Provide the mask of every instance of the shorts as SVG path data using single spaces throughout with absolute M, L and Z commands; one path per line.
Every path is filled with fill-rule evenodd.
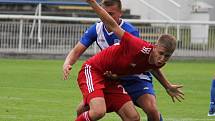
M 98 97 L 104 97 L 105 100 L 107 113 L 114 112 L 118 112 L 124 104 L 125 104 L 130 101 L 131 101 L 131 99 L 129 95 L 128 94 L 120 93 L 107 93 L 102 91 L 104 90 L 97 90 L 89 94 L 88 98 L 86 99 L 88 100 L 84 100 L 84 104 L 87 105 L 89 105 L 89 101 L 93 98 Z M 107 88 L 110 89 L 112 88 Z
M 83 100 L 85 105 L 89 105 L 89 103 L 92 98 L 99 97 L 104 97 L 105 99 L 107 110 L 107 112 L 113 112 L 113 111 L 117 112 L 123 105 L 129 101 L 131 101 L 130 97 L 125 91 L 122 85 L 119 85 L 119 83 L 114 81 L 104 80 L 103 74 L 100 74 L 94 70 L 91 66 L 85 63 L 82 67 L 79 73 L 78 78 L 78 83 L 80 88 L 83 95 Z
M 112 112 L 118 112 L 124 104 L 130 101 L 131 101 L 131 99 L 129 95 L 127 94 L 111 93 L 105 93 L 105 99 L 107 111 L 107 113 Z
M 106 80 L 105 83 L 105 88 L 103 90 L 106 104 L 107 110 L 107 112 L 118 112 L 124 104 L 132 100 L 131 99 L 130 97 L 123 87 L 120 83 L 116 81 Z
M 101 74 L 97 72 L 89 65 L 85 63 L 82 67 L 79 73 L 77 81 L 78 81 L 78 84 L 83 96 L 83 101 L 87 104 L 89 103 L 90 99 L 94 98 L 95 97 L 103 97 L 103 95 L 104 95 L 102 90 L 103 90 L 104 87 L 105 89 L 104 80 L 103 74 Z
M 122 83 L 123 86 L 128 93 L 132 99 L 132 100 L 134 103 L 134 104 L 138 106 L 136 102 L 139 97 L 145 94 L 150 94 L 155 96 L 155 92 L 153 88 L 153 84 L 152 81 L 150 81 L 148 80 L 135 78 L 135 80 L 126 80 L 128 81 L 123 80 Z

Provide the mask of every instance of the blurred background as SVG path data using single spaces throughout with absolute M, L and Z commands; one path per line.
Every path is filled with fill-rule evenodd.
M 69 51 L 79 40 L 84 31 L 93 23 L 99 21 L 96 15 L 90 7 L 82 0 L 0 0 L 0 57 L 13 57 L 17 56 L 23 58 L 29 58 L 28 55 L 34 58 L 64 58 Z M 141 38 L 149 41 L 153 43 L 158 38 L 160 34 L 165 33 L 173 34 L 177 39 L 177 49 L 174 54 L 175 58 L 185 59 L 190 58 L 201 58 L 203 57 L 209 59 L 215 57 L 215 14 L 213 14 L 215 11 L 215 2 L 212 0 L 182 0 L 178 1 L 170 0 L 122 0 L 123 6 L 123 14 L 122 18 L 136 26 L 140 32 Z M 90 56 L 98 52 L 98 48 L 95 46 L 91 46 L 82 57 Z
M 74 120 L 76 116 L 76 108 L 82 98 L 76 82 L 78 72 L 84 60 L 89 57 L 100 51 L 95 42 L 87 50 L 73 67 L 68 81 L 62 81 L 62 67 L 65 58 L 68 53 L 80 39 L 82 35 L 90 25 L 100 20 L 88 4 L 83 0 L 0 0 L 0 121 L 65 121 Z M 154 78 L 154 83 L 159 110 L 162 114 L 165 121 L 215 121 L 214 117 L 207 116 L 209 110 L 211 81 L 215 72 L 215 4 L 214 0 L 121 0 L 123 4 L 123 19 L 133 24 L 139 30 L 141 38 L 153 43 L 157 40 L 160 35 L 164 33 L 168 33 L 174 35 L 177 39 L 177 49 L 173 54 L 173 58 L 163 70 L 168 78 L 173 83 L 184 85 L 185 100 L 181 103 L 172 103 L 170 98 L 166 93 L 162 86 Z M 109 113 L 101 121 L 118 121 L 121 119 L 114 113 Z M 147 120 L 145 113 L 138 108 L 142 120 Z

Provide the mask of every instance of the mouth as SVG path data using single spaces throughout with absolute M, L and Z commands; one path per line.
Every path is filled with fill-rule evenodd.
M 157 65 L 162 65 L 163 63 L 162 62 L 158 62 Z

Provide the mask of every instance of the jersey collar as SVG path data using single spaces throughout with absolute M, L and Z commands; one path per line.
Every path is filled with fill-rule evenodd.
M 104 28 L 106 32 L 108 35 L 112 35 L 114 33 L 112 32 L 108 32 L 108 31 L 105 26 L 104 24 Z M 124 23 L 125 22 L 121 19 L 120 18 L 121 21 L 119 25 L 121 28 L 122 26 Z

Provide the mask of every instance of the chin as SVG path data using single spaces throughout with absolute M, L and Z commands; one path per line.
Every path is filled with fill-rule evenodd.
M 160 66 L 164 64 L 161 63 L 156 63 L 156 66 Z

